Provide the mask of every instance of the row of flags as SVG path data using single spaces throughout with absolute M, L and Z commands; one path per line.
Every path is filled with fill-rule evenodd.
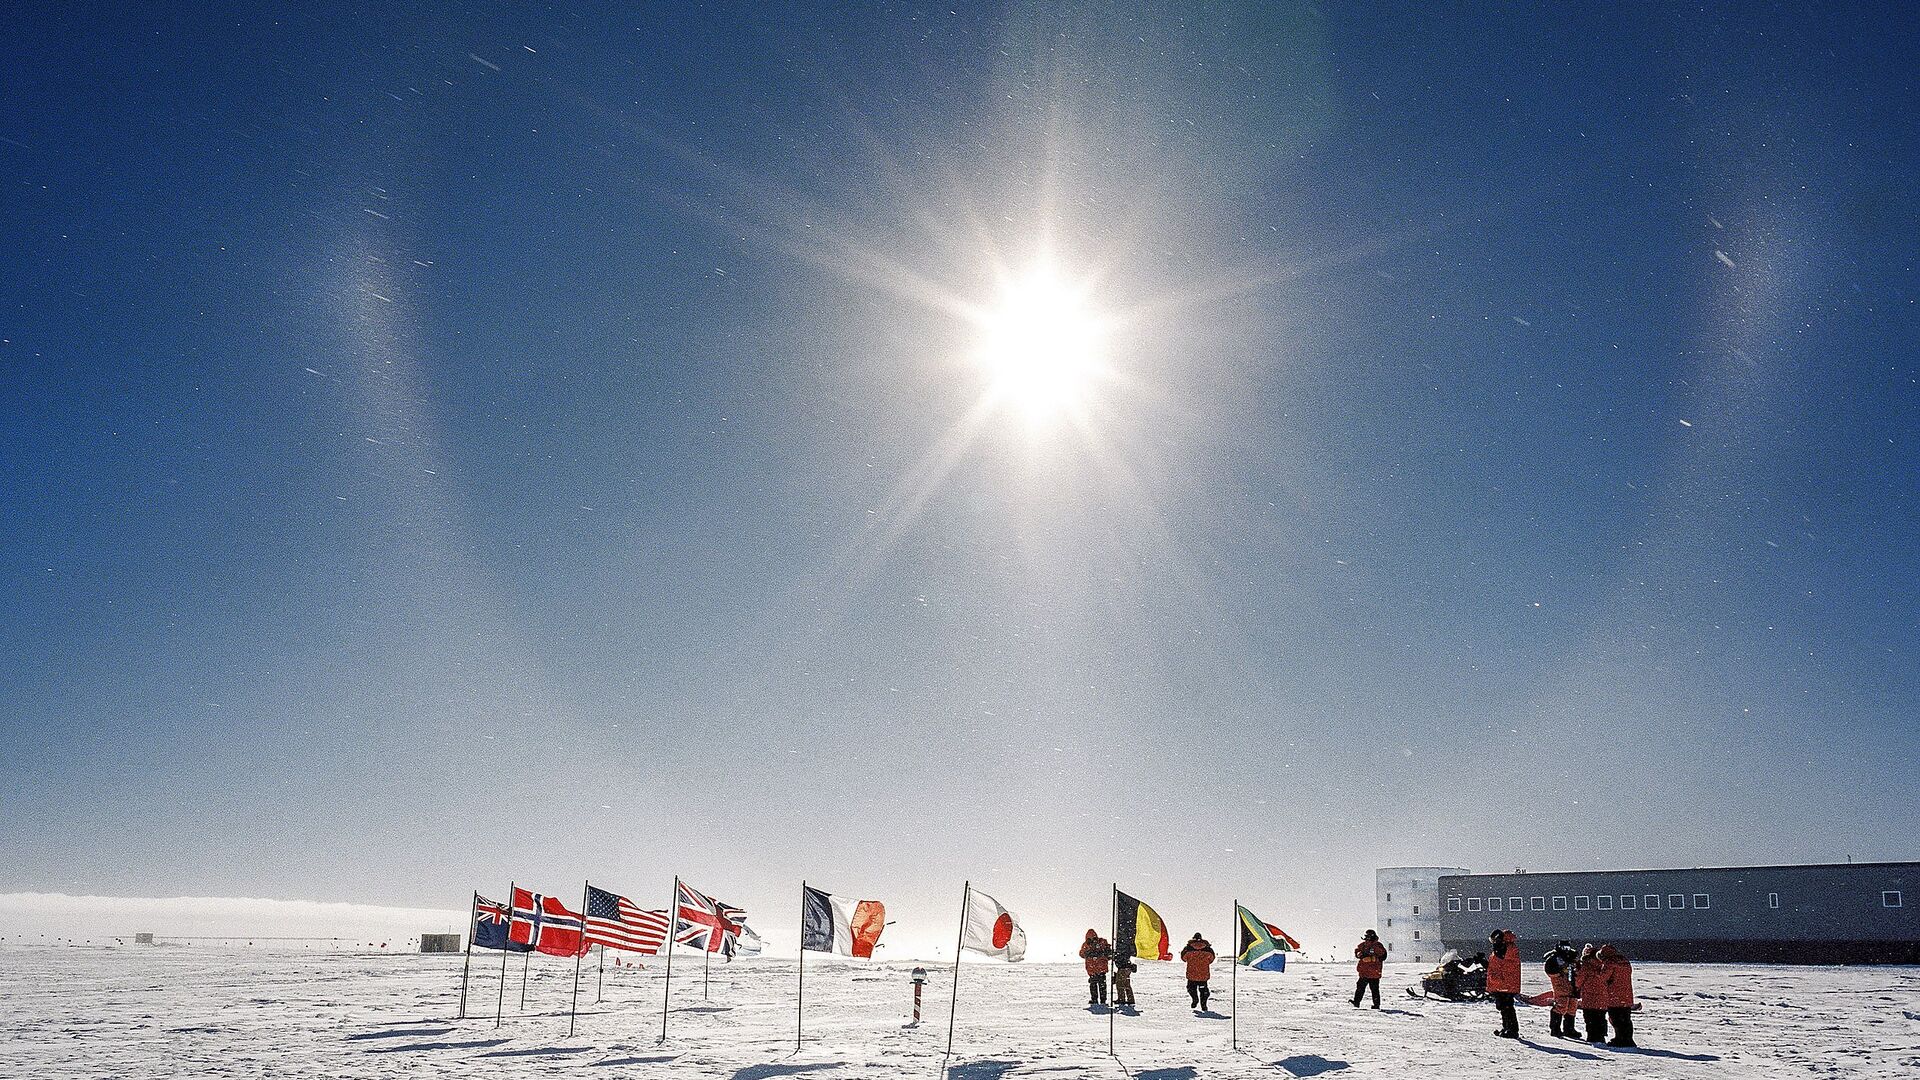
M 592 945 L 645 955 L 656 955 L 667 941 L 669 917 L 666 911 L 644 909 L 629 898 L 588 884 L 584 888 L 585 912 L 574 911 L 557 897 L 513 886 L 507 904 L 474 893 L 471 944 L 477 948 L 573 957 L 585 954 Z M 759 954 L 764 942 L 746 924 L 746 911 L 703 894 L 681 881 L 675 887 L 676 944 L 730 958 Z
M 644 909 L 627 897 L 587 884 L 584 914 L 571 910 L 559 898 L 513 886 L 509 905 L 474 894 L 472 947 L 573 957 L 584 953 L 593 945 L 644 955 L 657 955 L 666 942 L 669 919 L 666 911 Z M 802 885 L 802 950 L 870 959 L 886 924 L 886 908 L 880 901 L 845 898 Z M 759 955 L 765 944 L 746 924 L 746 912 L 677 881 L 675 895 L 677 944 L 726 957 Z M 991 896 L 968 885 L 963 902 L 962 949 L 1015 962 L 1025 958 L 1028 937 L 1013 914 Z M 1115 890 L 1115 951 L 1140 959 L 1171 960 L 1171 941 L 1165 920 L 1149 904 Z M 1236 903 L 1237 964 L 1258 970 L 1284 971 L 1287 954 L 1303 951 L 1298 940 Z

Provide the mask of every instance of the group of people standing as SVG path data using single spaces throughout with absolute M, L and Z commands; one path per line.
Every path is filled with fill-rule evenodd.
M 1110 1005 L 1115 1008 L 1135 1006 L 1131 979 L 1137 968 L 1130 954 L 1116 953 L 1111 943 L 1090 928 L 1079 951 L 1088 977 L 1089 1005 Z M 1213 948 L 1200 933 L 1195 933 L 1180 952 L 1186 969 L 1187 987 L 1192 1007 L 1202 1013 L 1208 1009 L 1211 968 L 1216 958 Z M 1111 1001 L 1108 990 L 1109 977 L 1111 981 Z
M 1587 1042 L 1634 1048 L 1632 1014 L 1639 1008 L 1633 993 L 1631 964 L 1614 945 L 1586 945 L 1576 952 L 1571 943 L 1564 940 L 1541 958 L 1551 986 L 1551 1035 L 1563 1038 L 1582 1038 L 1575 1028 L 1575 1013 L 1584 1018 Z M 1521 993 L 1522 967 L 1515 932 L 1499 928 L 1489 934 L 1490 952 L 1475 956 L 1470 965 L 1444 966 L 1449 987 L 1471 967 L 1484 967 L 1486 993 L 1492 998 L 1500 1016 L 1499 1038 L 1520 1038 L 1515 1002 Z M 1354 949 L 1358 979 L 1351 1004 L 1357 1009 L 1370 989 L 1374 1009 L 1380 1009 L 1379 984 L 1388 950 L 1372 929 Z

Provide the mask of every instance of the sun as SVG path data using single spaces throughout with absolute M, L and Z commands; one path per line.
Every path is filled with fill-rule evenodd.
M 1019 412 L 1031 421 L 1042 422 L 1065 413 L 1080 413 L 1092 393 L 1109 373 L 1107 355 L 1109 321 L 1090 305 L 1087 286 L 1063 278 L 1049 261 L 1041 261 L 1024 272 L 1003 278 L 996 300 L 977 315 L 980 334 L 972 359 L 987 378 L 987 397 L 996 405 Z

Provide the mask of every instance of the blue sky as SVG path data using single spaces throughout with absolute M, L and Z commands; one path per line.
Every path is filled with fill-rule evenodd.
M 209 11 L 197 19 L 87 5 L 29 14 L 1 46 L 0 227 L 0 593 L 0 887 L 137 895 L 238 894 L 444 906 L 497 878 L 661 892 L 675 871 L 782 926 L 799 879 L 895 901 L 904 942 L 943 939 L 962 877 L 984 884 L 1044 932 L 1092 924 L 1114 877 L 1186 928 L 1238 896 L 1331 948 L 1369 920 L 1374 866 L 1439 863 L 1495 870 L 1914 857 L 1920 593 L 1914 30 L 1862 10 L 1433 11 L 1428 5 L 1274 6 L 1196 15 L 1179 6 L 649 7 L 608 13 L 386 5 Z M 1044 252 L 1122 327 L 1077 423 L 973 415 L 985 389 L 963 309 Z

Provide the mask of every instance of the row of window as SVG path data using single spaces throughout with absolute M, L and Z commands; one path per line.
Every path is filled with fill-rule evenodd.
M 1516 896 L 1508 898 L 1492 897 L 1484 901 L 1485 911 L 1525 911 L 1568 910 L 1569 898 L 1565 896 L 1544 897 L 1536 896 L 1529 898 Z M 1662 894 L 1647 894 L 1640 896 L 1626 894 L 1618 897 L 1619 910 L 1659 910 L 1662 906 Z M 1571 909 L 1578 911 L 1596 910 L 1607 911 L 1615 909 L 1615 898 L 1611 895 L 1590 896 L 1581 895 L 1571 897 Z M 1900 890 L 1886 890 L 1881 893 L 1882 906 L 1886 908 L 1903 908 L 1903 896 Z M 1665 894 L 1666 909 L 1680 910 L 1689 907 L 1688 894 Z M 1693 893 L 1690 907 L 1696 910 L 1706 910 L 1712 906 L 1709 893 Z M 1483 910 L 1483 900 L 1477 897 L 1465 898 L 1465 908 L 1469 913 Z M 1448 897 L 1446 903 L 1448 913 L 1459 913 L 1462 909 L 1462 897 Z M 1778 910 L 1781 905 L 1779 893 L 1768 893 L 1768 908 Z

